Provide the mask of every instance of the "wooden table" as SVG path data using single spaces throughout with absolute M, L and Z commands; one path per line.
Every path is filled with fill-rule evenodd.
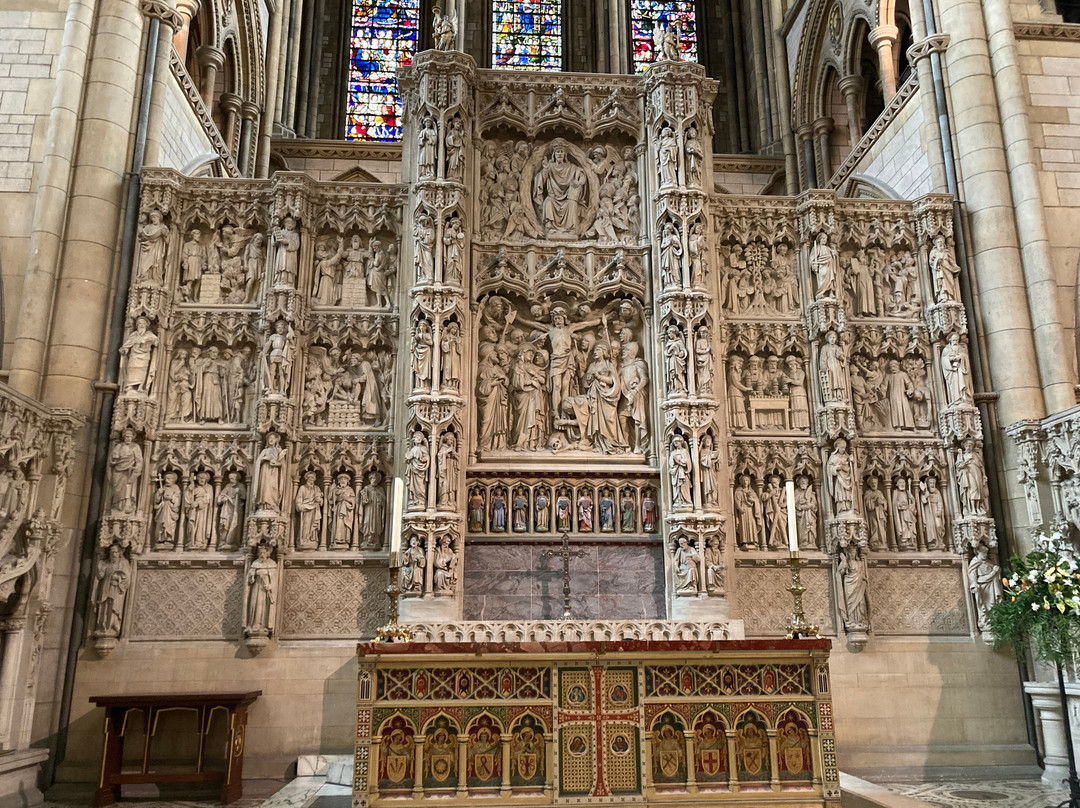
M 261 690 L 244 692 L 220 693 L 144 694 L 94 696 L 89 699 L 93 704 L 105 708 L 104 745 L 101 775 L 93 804 L 96 808 L 115 804 L 121 798 L 121 786 L 125 784 L 222 782 L 221 801 L 225 806 L 242 797 L 242 768 L 248 708 L 261 694 Z M 150 771 L 151 741 L 157 717 L 164 711 L 193 710 L 197 715 L 199 737 L 198 756 L 195 771 L 157 773 Z M 226 770 L 204 772 L 204 746 L 210 721 L 217 711 L 226 711 L 228 723 L 228 740 L 226 748 Z M 124 730 L 126 719 L 131 711 L 139 711 L 143 717 L 146 735 L 140 772 L 122 773 Z

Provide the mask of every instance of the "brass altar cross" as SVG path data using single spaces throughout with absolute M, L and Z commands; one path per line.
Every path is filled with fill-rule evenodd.
M 563 562 L 563 587 L 564 605 L 563 620 L 572 620 L 570 601 L 570 557 L 585 557 L 585 550 L 569 550 L 569 533 L 563 533 L 561 541 L 561 550 L 550 549 L 543 552 L 543 557 L 550 558 L 560 557 Z

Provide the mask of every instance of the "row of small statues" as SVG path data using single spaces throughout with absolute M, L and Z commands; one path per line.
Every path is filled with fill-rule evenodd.
M 425 570 L 428 565 L 427 553 L 421 545 L 421 540 L 416 535 L 411 536 L 407 545 L 402 551 L 400 561 L 399 585 L 403 596 L 415 596 L 429 592 L 439 595 L 452 595 L 456 592 L 458 579 L 458 558 L 452 544 L 452 536 L 443 533 L 435 541 L 431 561 L 431 585 L 429 590 L 426 585 Z
M 517 486 L 510 491 L 507 487 L 496 486 L 489 491 L 482 487 L 474 487 L 470 492 L 467 511 L 468 530 L 472 533 L 548 533 L 554 530 L 560 533 L 620 533 L 655 532 L 659 525 L 659 510 L 654 489 L 645 487 L 639 494 L 634 488 L 626 487 L 619 493 L 612 487 L 600 487 L 594 500 L 593 489 L 586 487 L 575 490 L 565 485 L 553 492 L 545 486 L 531 491 L 527 486 Z

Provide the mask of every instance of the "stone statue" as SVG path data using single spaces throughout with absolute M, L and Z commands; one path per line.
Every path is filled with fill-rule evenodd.
M 159 338 L 149 328 L 149 319 L 141 315 L 136 321 L 134 331 L 127 336 L 119 350 L 122 360 L 121 374 L 123 379 L 122 389 L 125 394 L 150 395 L 155 375 L 154 358 Z
M 989 551 L 985 543 L 980 543 L 969 563 L 968 576 L 969 589 L 974 597 L 976 609 L 976 620 L 979 630 L 985 632 L 989 631 L 988 613 L 991 607 L 1003 596 L 1001 567 L 989 559 Z
M 222 549 L 233 550 L 239 548 L 242 529 L 247 492 L 238 471 L 230 470 L 227 474 L 227 480 L 225 485 L 219 493 L 216 500 L 218 508 L 218 544 Z
M 274 621 L 274 605 L 276 601 L 277 575 L 277 563 L 270 558 L 271 548 L 267 543 L 260 543 L 255 549 L 255 557 L 249 565 L 247 577 L 247 609 L 244 630 L 245 636 L 259 635 L 266 636 L 272 632 Z
M 898 360 L 892 359 L 888 361 L 885 379 L 885 393 L 890 413 L 891 425 L 894 430 L 910 430 L 915 428 L 914 412 L 912 402 L 914 395 L 914 386 L 908 374 L 902 370 Z
M 669 124 L 665 123 L 659 132 L 657 147 L 657 157 L 660 175 L 660 188 L 678 187 L 678 172 L 679 152 L 677 140 L 674 130 Z
M 695 365 L 696 374 L 695 379 L 698 396 L 710 396 L 713 391 L 714 363 L 711 331 L 707 325 L 701 325 L 696 330 L 694 343 Z
M 512 505 L 512 528 L 514 532 L 523 532 L 527 531 L 528 525 L 528 506 L 527 491 L 523 488 L 519 488 L 515 493 Z
M 787 390 L 789 401 L 790 425 L 792 429 L 805 430 L 810 429 L 810 411 L 806 383 L 806 373 L 799 357 L 791 355 L 784 360 L 786 368 L 781 377 L 782 386 Z
M 868 529 L 869 546 L 873 550 L 885 550 L 888 546 L 887 523 L 888 506 L 884 493 L 879 487 L 879 479 L 875 476 L 869 476 L 866 481 L 867 487 L 863 494 L 864 511 Z
M 440 507 L 456 509 L 459 459 L 457 438 L 454 432 L 445 432 L 441 439 L 437 453 L 437 502 Z
M 839 515 L 852 512 L 854 508 L 854 463 L 848 451 L 847 441 L 843 438 L 836 438 L 833 451 L 829 457 L 826 468 L 830 484 L 835 514 Z
M 961 509 L 963 516 L 983 516 L 987 515 L 985 470 L 980 452 L 975 450 L 974 441 L 970 438 L 965 438 L 962 443 L 954 464 Z
M 118 637 L 120 632 L 125 601 L 131 578 L 131 563 L 124 557 L 122 547 L 117 543 L 113 543 L 98 561 L 94 590 L 91 600 L 95 611 L 94 636 Z
M 894 525 L 897 546 L 899 550 L 913 551 L 917 549 L 917 508 L 914 494 L 910 489 L 908 479 L 904 477 L 897 477 L 892 497 Z
M 434 278 L 434 250 L 436 239 L 436 232 L 433 220 L 428 213 L 422 212 L 417 215 L 414 227 L 415 249 L 415 276 L 418 283 L 432 282 Z
M 344 254 L 343 289 L 342 304 L 363 308 L 368 306 L 368 286 L 365 268 L 369 260 L 370 253 L 362 247 L 361 237 L 355 234 L 350 237 L 349 245 Z M 369 243 L 369 247 L 378 240 L 373 239 Z M 348 294 L 344 291 L 347 286 Z
M 721 463 L 721 453 L 715 447 L 712 435 L 707 432 L 701 437 L 699 449 L 700 460 L 703 504 L 707 507 L 717 507 L 719 503 L 719 478 Z
M 768 549 L 779 549 L 787 545 L 787 509 L 786 490 L 782 487 L 780 477 L 771 474 L 764 492 L 763 503 L 766 531 L 766 539 L 765 544 Z
M 225 391 L 227 418 L 230 423 L 243 423 L 247 409 L 247 400 L 249 388 L 254 381 L 254 363 L 252 359 L 252 348 L 248 345 L 244 345 L 238 352 L 226 351 L 224 359 L 224 367 L 226 384 Z
M 672 24 L 656 25 L 653 32 L 654 48 L 660 60 L 669 61 L 682 61 L 682 53 L 680 44 L 681 32 L 681 27 L 677 22 Z
M 726 570 L 727 566 L 723 559 L 723 554 L 720 548 L 719 538 L 711 536 L 706 539 L 706 548 L 704 554 L 704 560 L 707 591 L 716 594 L 722 594 L 726 588 Z
M 251 302 L 255 300 L 259 291 L 259 287 L 266 255 L 265 245 L 265 236 L 261 233 L 254 233 L 244 247 L 243 259 L 246 283 L 245 288 L 245 302 Z
M 632 491 L 628 489 L 623 491 L 622 497 L 619 503 L 620 529 L 622 533 L 634 533 L 637 521 L 636 510 L 636 502 Z
M 850 276 L 849 280 L 852 290 L 854 313 L 858 315 L 871 317 L 876 315 L 875 291 L 873 279 L 865 251 L 860 250 L 850 258 Z
M 275 228 L 272 233 L 272 239 L 276 247 L 274 265 L 274 286 L 290 289 L 295 289 L 298 277 L 299 255 L 301 240 L 300 235 L 296 228 L 296 220 L 291 216 L 286 216 L 282 223 L 282 227 Z
M 842 584 L 843 602 L 841 606 L 841 613 L 846 631 L 866 631 L 869 626 L 868 593 L 868 578 L 866 564 L 862 548 L 854 542 L 846 542 L 840 545 L 838 560 L 838 570 Z
M 426 559 L 424 551 L 420 546 L 418 537 L 414 535 L 409 538 L 409 545 L 402 555 L 401 562 L 401 577 L 400 588 L 404 594 L 415 594 L 422 591 L 424 582 L 424 569 L 426 565 Z
M 433 32 L 436 50 L 443 51 L 450 51 L 455 49 L 458 24 L 456 12 L 444 14 L 438 5 L 433 10 L 434 19 L 433 26 Z M 453 5 L 458 0 L 448 0 Z
M 275 324 L 273 333 L 267 338 L 263 350 L 262 362 L 264 375 L 264 393 L 271 396 L 289 396 L 289 380 L 296 349 L 296 336 L 291 324 L 281 318 Z
M 729 424 L 732 429 L 744 429 L 748 428 L 747 405 L 747 394 L 752 392 L 751 388 L 743 383 L 744 361 L 743 357 L 737 354 L 732 354 L 729 360 L 728 385 L 727 395 Z
M 432 372 L 432 352 L 434 345 L 434 341 L 431 323 L 426 319 L 422 318 L 417 321 L 413 334 L 412 346 L 413 362 L 413 389 L 418 391 L 430 389 Z
M 564 236 L 575 235 L 582 224 L 588 188 L 586 174 L 583 168 L 570 161 L 567 147 L 559 142 L 550 147 L 542 168 L 537 172 L 533 182 L 533 200 L 540 213 L 540 219 L 548 236 Z
M 257 510 L 278 515 L 283 513 L 282 506 L 287 456 L 285 449 L 280 446 L 280 435 L 271 431 L 266 437 L 266 446 L 260 453 L 255 463 L 257 477 L 256 498 Z
M 381 473 L 372 470 L 367 477 L 368 482 L 361 491 L 360 499 L 361 515 L 360 520 L 361 542 L 361 549 L 381 549 L 385 532 L 386 506 L 386 496 L 381 483 Z
M 169 371 L 168 377 L 166 417 L 169 421 L 189 422 L 194 420 L 194 400 L 193 396 L 194 382 L 191 369 L 188 363 L 188 351 L 181 348 L 176 350 Z
M 173 471 L 166 471 L 155 495 L 154 504 L 155 536 L 155 545 L 157 549 L 174 549 L 176 545 L 182 495 L 178 482 L 178 474 Z
M 688 353 L 683 335 L 678 326 L 670 325 L 665 329 L 664 359 L 667 394 L 672 395 L 686 395 L 687 391 L 686 380 L 686 364 Z
M 391 298 L 395 283 L 397 267 L 397 243 L 391 243 L 386 249 L 380 239 L 372 237 L 368 245 L 368 255 L 365 260 L 366 272 L 366 286 L 372 297 L 371 304 L 377 307 L 389 309 L 393 307 Z
M 834 298 L 838 297 L 840 272 L 838 252 L 829 244 L 828 234 L 823 231 L 818 234 L 810 253 L 810 266 L 817 280 L 817 299 Z
M 466 133 L 461 117 L 455 116 L 451 121 L 445 140 L 446 162 L 446 175 L 448 179 L 462 180 L 464 174 L 466 147 Z
M 692 226 L 688 239 L 687 250 L 691 280 L 691 284 L 697 288 L 704 287 L 710 264 L 707 240 L 703 223 L 699 221 Z
M 459 392 L 462 370 L 462 337 L 460 325 L 452 320 L 446 324 L 441 337 L 441 360 L 440 364 L 441 386 L 444 391 Z
M 151 210 L 147 221 L 140 225 L 138 229 L 139 253 L 138 267 L 135 278 L 137 283 L 163 284 L 165 269 L 165 258 L 170 232 L 169 227 L 163 223 L 162 213 L 158 210 Z
M 190 549 L 205 550 L 209 545 L 212 537 L 214 496 L 213 488 L 210 482 L 211 476 L 209 472 L 202 470 L 195 473 L 195 481 L 186 488 L 184 504 L 185 514 L 185 546 Z
M 804 475 L 799 475 L 796 482 L 795 509 L 800 547 L 804 549 L 817 549 L 819 545 L 818 532 L 819 523 L 817 494 L 811 486 L 809 478 Z
M 436 595 L 443 594 L 452 594 L 456 591 L 457 583 L 457 556 L 451 546 L 451 536 L 444 534 L 437 539 L 437 546 L 433 561 L 433 588 Z
M 482 450 L 506 449 L 508 424 L 508 391 L 509 377 L 499 361 L 495 344 L 485 343 L 478 347 L 479 363 L 477 374 L 478 447 Z
M 681 435 L 676 434 L 672 436 L 668 460 L 668 464 L 672 493 L 672 503 L 675 508 L 693 509 L 691 469 L 692 465 L 691 455 L 685 438 Z
M 191 367 L 194 377 L 194 399 L 197 421 L 203 423 L 215 422 L 219 423 L 225 420 L 225 369 L 220 361 L 218 347 L 212 345 L 207 350 L 206 356 L 202 354 L 202 349 L 197 346 L 192 348 Z
M 572 526 L 572 507 L 569 489 L 564 488 L 560 490 L 555 502 L 556 520 L 556 530 L 561 533 L 570 531 Z
M 956 260 L 952 249 L 947 245 L 945 237 L 941 235 L 936 235 L 933 240 L 933 246 L 929 253 L 928 259 L 933 279 L 937 303 L 952 302 L 960 302 L 959 278 L 960 268 Z
M 414 510 L 423 510 L 427 508 L 428 470 L 430 466 L 429 443 L 423 432 L 417 431 L 413 433 L 411 446 L 407 449 L 404 458 L 407 471 L 408 507 Z
M 702 167 L 706 156 L 701 142 L 696 124 L 691 123 L 684 135 L 684 149 L 687 180 L 688 185 L 700 185 L 702 174 Z
M 315 260 L 314 264 L 315 284 L 312 294 L 314 303 L 329 306 L 339 305 L 342 295 L 341 261 L 345 253 L 345 245 L 343 239 L 331 237 L 317 241 L 315 248 Z M 336 247 L 331 245 L 336 241 Z
M 947 543 L 947 532 L 945 503 L 935 475 L 931 474 L 920 485 L 920 492 L 919 496 L 927 548 L 929 550 L 942 550 Z
M 973 401 L 971 386 L 971 372 L 966 349 L 960 342 L 960 336 L 954 333 L 949 336 L 947 345 L 942 349 L 941 358 L 942 370 L 944 378 L 948 404 L 953 405 L 963 402 L 967 403 Z
M 673 222 L 668 222 L 664 225 L 660 247 L 660 267 L 662 286 L 666 289 L 682 286 L 682 266 L 681 261 L 683 252 L 680 235 L 676 226 Z
M 322 513 L 324 501 L 323 493 L 316 484 L 316 472 L 310 470 L 304 473 L 303 483 L 298 487 L 294 497 L 294 508 L 299 516 L 299 520 L 296 544 L 298 550 L 313 550 L 318 548 L 322 531 Z
M 447 222 L 443 236 L 443 275 L 442 280 L 444 284 L 459 286 L 463 283 L 462 262 L 462 253 L 465 241 L 465 237 L 460 218 L 454 215 Z
M 680 595 L 698 595 L 700 587 L 700 581 L 699 566 L 701 558 L 694 548 L 690 546 L 688 539 L 684 536 L 680 536 L 673 550 L 672 567 L 676 593 Z
M 141 449 L 135 442 L 135 431 L 127 427 L 121 434 L 121 441 L 114 444 L 109 456 L 108 477 L 112 494 L 111 501 L 111 510 L 114 514 L 131 515 L 136 513 L 140 479 L 143 471 L 143 454 Z
M 330 488 L 328 498 L 328 549 L 349 549 L 353 542 L 356 506 L 356 494 L 351 485 L 351 479 L 348 473 L 339 473 L 335 478 L 335 484 Z
M 186 242 L 181 249 L 181 263 L 179 292 L 180 302 L 194 302 L 198 297 L 202 277 L 208 268 L 208 257 L 207 248 L 203 241 L 202 232 L 198 229 L 192 229 Z
M 623 401 L 622 410 L 630 421 L 626 432 L 630 437 L 632 450 L 643 454 L 648 443 L 648 424 L 647 426 L 649 371 L 647 365 L 640 355 L 641 346 L 628 328 L 624 328 L 620 334 L 619 340 L 621 344 L 621 374 Z
M 733 495 L 737 545 L 744 550 L 756 549 L 759 544 L 759 536 L 764 525 L 763 507 L 759 495 L 751 486 L 750 476 L 741 475 Z
M 835 402 L 846 402 L 848 398 L 847 390 L 849 385 L 847 359 L 843 349 L 838 343 L 838 336 L 836 332 L 829 330 L 825 336 L 826 341 L 819 350 L 819 366 L 823 397 L 826 403 Z
M 418 135 L 418 155 L 417 159 L 419 176 L 421 180 L 434 178 L 436 174 L 436 167 L 439 137 L 437 124 L 433 116 L 427 114 L 423 119 Z

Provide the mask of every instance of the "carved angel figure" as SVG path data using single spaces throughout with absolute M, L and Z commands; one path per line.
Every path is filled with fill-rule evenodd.
M 440 51 L 451 51 L 455 49 L 458 24 L 456 11 L 444 14 L 440 7 L 436 6 L 433 10 L 433 33 L 436 49 Z M 457 0 L 449 0 L 452 5 Z
M 653 35 L 654 46 L 660 60 L 669 61 L 682 61 L 682 53 L 680 45 L 681 31 L 681 26 L 677 23 L 666 25 L 657 24 L 654 28 Z

